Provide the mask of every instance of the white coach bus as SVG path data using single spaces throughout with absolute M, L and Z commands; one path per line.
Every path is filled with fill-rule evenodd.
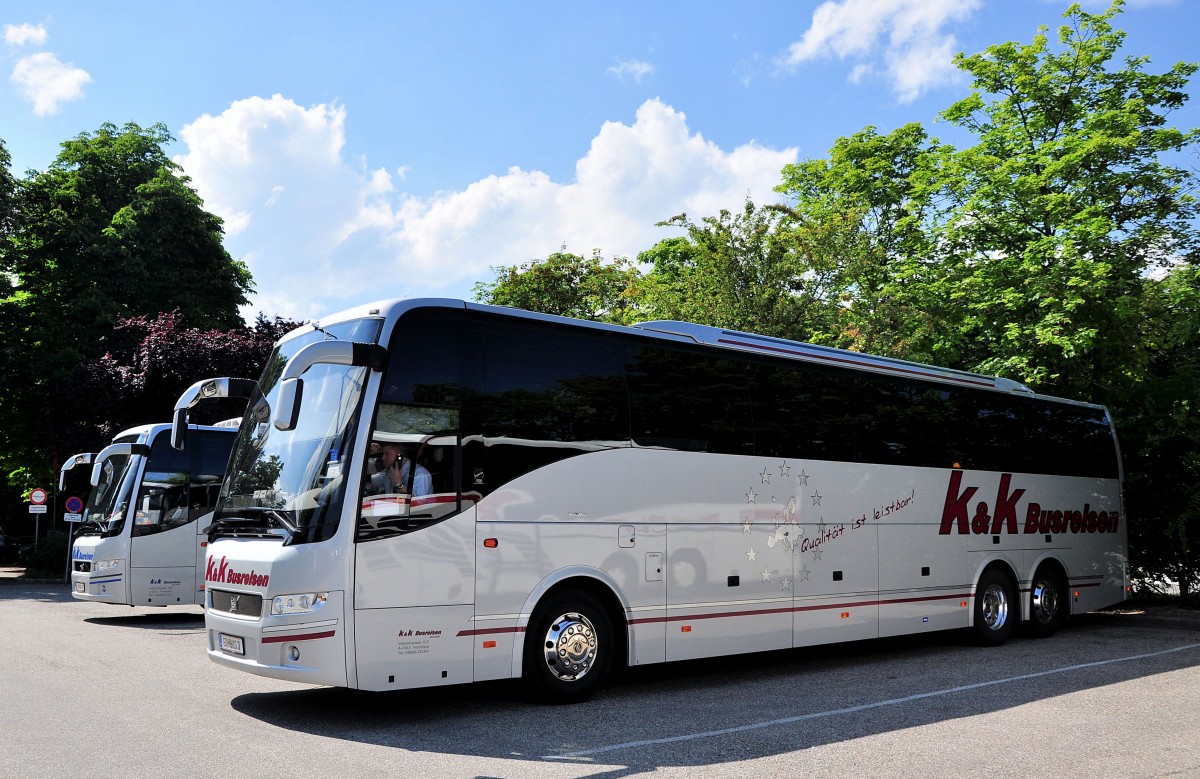
M 522 676 L 541 697 L 567 702 L 589 696 L 616 667 L 969 627 L 984 644 L 999 644 L 1023 620 L 1034 634 L 1050 635 L 1068 615 L 1104 607 L 1126 597 L 1127 555 L 1119 454 L 1109 414 L 1101 407 L 1041 396 L 1012 381 L 686 323 L 653 321 L 630 329 L 448 300 L 408 300 L 367 305 L 296 330 L 278 342 L 242 423 L 208 538 L 206 626 L 210 659 L 260 676 L 380 691 Z M 401 475 L 382 470 L 373 453 L 391 447 Z
M 201 532 L 210 522 L 236 433 L 235 427 L 186 427 L 188 446 L 183 452 L 171 447 L 172 424 L 157 424 L 133 428 L 116 435 L 112 444 L 96 454 L 78 454 L 66 460 L 59 477 L 63 486 L 69 469 L 91 464 L 93 486 L 83 510 L 79 530 L 71 549 L 72 595 L 75 599 L 132 606 L 203 605 L 203 569 L 208 538 Z

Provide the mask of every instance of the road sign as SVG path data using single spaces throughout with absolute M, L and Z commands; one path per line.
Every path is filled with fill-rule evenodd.
M 34 504 L 29 506 L 29 513 L 34 514 L 40 514 L 47 513 L 48 506 L 41 504 Z
M 68 512 L 63 515 L 64 522 L 71 523 L 78 523 L 82 521 L 82 513 L 74 513 Z
M 65 508 L 68 513 L 79 513 L 83 507 L 83 501 L 78 496 L 72 496 L 67 499 L 65 503 Z
M 45 504 L 48 498 L 48 494 L 46 490 L 41 488 L 34 488 L 30 494 L 30 503 L 34 505 L 41 505 Z

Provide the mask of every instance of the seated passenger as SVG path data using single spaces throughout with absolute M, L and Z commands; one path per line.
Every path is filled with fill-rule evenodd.
M 381 445 L 380 459 L 383 467 L 379 472 L 370 476 L 373 494 L 390 494 L 407 492 L 410 469 L 414 463 L 411 451 L 394 443 L 386 442 Z M 428 470 L 417 463 L 412 485 L 412 497 L 426 496 L 432 492 L 432 478 Z

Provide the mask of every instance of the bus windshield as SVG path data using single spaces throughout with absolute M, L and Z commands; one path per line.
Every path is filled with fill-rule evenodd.
M 120 453 L 107 459 L 101 467 L 100 482 L 93 488 L 83 511 L 81 528 L 90 526 L 98 529 L 102 537 L 113 537 L 121 534 L 129 505 L 136 488 L 136 475 L 140 458 Z M 116 439 L 113 443 L 131 443 L 137 440 L 136 436 Z
M 209 536 L 283 536 L 291 543 L 319 541 L 331 537 L 336 529 L 345 485 L 348 451 L 356 433 L 362 390 L 368 375 L 368 368 L 317 363 L 303 374 L 302 408 L 294 430 L 280 431 L 271 424 L 272 409 L 277 401 L 280 379 L 288 360 L 307 344 L 332 339 L 376 344 L 382 322 L 378 319 L 363 319 L 315 329 L 308 333 L 284 341 L 272 352 L 238 433 L 212 526 L 208 527 Z

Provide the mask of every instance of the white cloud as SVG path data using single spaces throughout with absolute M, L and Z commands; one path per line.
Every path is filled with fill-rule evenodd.
M 622 81 L 630 78 L 636 83 L 640 84 L 643 77 L 654 72 L 654 67 L 652 64 L 636 60 L 618 62 L 618 65 L 610 67 L 607 72 L 613 75 Z
M 218 116 L 203 116 L 179 132 L 189 150 L 178 158 L 208 208 L 227 219 L 229 253 L 247 262 L 259 288 L 250 310 L 312 318 L 346 306 L 381 298 L 434 295 L 467 296 L 474 282 L 492 279 L 491 267 L 546 257 L 564 245 L 573 253 L 633 256 L 672 233 L 654 224 L 683 211 L 697 218 L 740 207 L 748 193 L 759 202 L 772 201 L 783 165 L 797 161 L 797 149 L 771 150 L 752 142 L 727 152 L 688 128 L 685 115 L 656 99 L 639 107 L 634 124 L 604 123 L 576 167 L 573 182 L 554 182 L 546 173 L 513 167 L 501 174 L 487 176 L 459 190 L 418 197 L 398 191 L 399 177 L 385 169 L 370 170 L 347 162 L 343 153 L 345 110 L 321 105 L 306 109 L 278 95 L 239 101 Z
M 27 23 L 17 25 L 9 24 L 4 27 L 5 43 L 10 46 L 22 46 L 30 44 L 39 46 L 44 45 L 47 39 L 47 32 L 44 25 L 34 25 Z
M 981 0 L 829 0 L 817 7 L 812 16 L 812 24 L 799 41 L 792 44 L 781 61 L 782 66 L 793 68 L 810 60 L 831 56 L 856 62 L 849 78 L 855 84 L 881 64 L 900 102 L 911 102 L 930 88 L 954 81 L 959 76 L 951 61 L 956 48 L 956 39 L 944 29 L 951 24 L 965 20 L 981 6 Z
M 92 81 L 92 75 L 70 63 L 62 63 L 53 53 L 41 52 L 21 59 L 16 63 L 9 79 L 33 105 L 35 114 L 40 116 L 57 113 L 61 103 L 83 98 L 83 86 Z

